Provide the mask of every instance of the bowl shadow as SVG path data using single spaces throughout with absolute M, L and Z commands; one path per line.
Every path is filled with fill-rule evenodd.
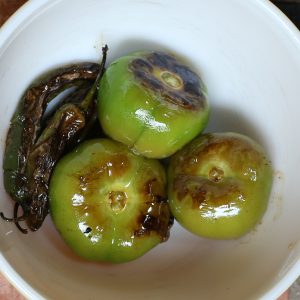
M 232 107 L 228 106 L 216 105 L 212 104 L 211 109 L 211 115 L 207 126 L 204 132 L 234 132 L 242 134 L 248 136 L 257 142 L 265 149 L 267 153 L 271 153 L 270 145 L 267 142 L 268 139 L 264 130 L 257 125 L 253 120 L 246 115 L 237 110 Z

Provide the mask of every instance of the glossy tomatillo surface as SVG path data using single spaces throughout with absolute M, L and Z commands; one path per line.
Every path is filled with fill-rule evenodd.
M 163 158 L 171 155 L 192 139 L 204 129 L 207 123 L 209 115 L 209 107 L 206 89 L 200 77 L 187 66 L 171 55 L 161 52 L 136 52 L 117 59 L 108 67 L 100 84 L 98 99 L 98 107 L 99 119 L 104 130 L 110 137 L 127 145 L 136 152 L 151 158 Z
M 167 240 L 173 219 L 166 201 L 166 176 L 163 168 L 158 161 L 137 156 L 120 143 L 106 139 L 96 139 L 84 142 L 73 151 L 60 160 L 55 168 L 50 185 L 50 194 L 51 214 L 55 225 L 66 243 L 79 255 L 89 260 L 113 262 L 117 263 L 129 261 L 139 257 L 161 242 Z
M 215 133 L 202 135 L 194 140 L 173 156 L 169 168 L 168 178 L 169 182 L 169 198 L 171 210 L 178 222 L 186 228 L 197 235 L 210 238 L 223 239 L 237 238 L 251 230 L 260 220 L 266 210 L 272 183 L 272 171 L 271 164 L 261 146 L 249 138 L 238 133 Z

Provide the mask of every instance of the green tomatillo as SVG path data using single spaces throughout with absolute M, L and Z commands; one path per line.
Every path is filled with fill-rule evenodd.
M 166 175 L 164 169 L 158 161 L 135 155 L 123 144 L 107 139 L 97 139 L 84 142 L 73 151 L 62 158 L 55 167 L 50 184 L 50 205 L 52 218 L 56 227 L 67 244 L 80 256 L 89 260 L 118 263 L 130 261 L 139 257 L 161 242 L 166 241 L 169 235 L 169 231 L 173 221 L 166 199 Z
M 127 145 L 136 152 L 150 158 L 164 158 L 170 156 L 203 131 L 207 123 L 209 115 L 209 106 L 206 88 L 200 77 L 186 65 L 172 55 L 162 52 L 134 52 L 116 60 L 108 67 L 100 83 L 98 98 L 98 113 L 100 122 L 106 134 L 112 138 Z
M 173 156 L 169 165 L 168 176 L 169 183 L 168 194 L 171 211 L 178 222 L 190 231 L 197 235 L 209 238 L 220 239 L 228 239 L 237 238 L 252 230 L 261 219 L 266 210 L 271 189 L 273 174 L 271 164 L 261 146 L 248 137 L 235 133 L 216 133 L 212 134 L 205 134 L 197 138 L 187 145 Z

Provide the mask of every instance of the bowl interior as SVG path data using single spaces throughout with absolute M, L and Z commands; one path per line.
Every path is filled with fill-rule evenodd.
M 31 81 L 44 72 L 59 65 L 81 61 L 99 61 L 102 47 L 106 42 L 109 46 L 108 63 L 118 57 L 131 51 L 144 49 L 167 50 L 185 57 L 202 76 L 208 88 L 212 109 L 212 115 L 206 131 L 234 131 L 246 134 L 260 142 L 267 150 L 274 166 L 274 184 L 268 209 L 262 221 L 252 232 L 240 239 L 229 241 L 217 241 L 198 238 L 189 233 L 177 224 L 173 227 L 169 241 L 160 245 L 141 258 L 128 264 L 112 265 L 86 262 L 74 256 L 59 237 L 48 215 L 44 226 L 38 232 L 23 235 L 10 223 L 1 222 L 0 231 L 1 266 L 8 277 L 30 298 L 41 297 L 57 299 L 97 299 L 137 299 L 143 298 L 176 299 L 252 299 L 262 297 L 276 298 L 300 274 L 299 259 L 300 220 L 298 213 L 300 206 L 297 185 L 300 160 L 300 144 L 296 131 L 300 112 L 298 98 L 300 93 L 299 76 L 300 72 L 299 35 L 289 22 L 266 1 L 251 0 L 247 1 L 230 0 L 144 1 L 124 0 L 106 1 L 82 0 L 60 1 L 30 1 L 5 27 L 0 35 L 0 85 L 2 104 L 0 130 L 0 148 L 1 162 L 9 122 L 18 101 Z M 7 215 L 11 214 L 13 204 L 4 191 L 1 172 L 0 178 L 1 194 L 0 210 Z

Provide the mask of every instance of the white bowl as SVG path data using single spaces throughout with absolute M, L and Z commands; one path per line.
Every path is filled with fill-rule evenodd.
M 78 61 L 99 61 L 101 54 L 101 46 L 106 42 L 109 46 L 109 62 L 121 55 L 133 50 L 144 49 L 168 49 L 188 58 L 201 73 L 208 87 L 213 111 L 207 131 L 236 131 L 247 134 L 260 142 L 268 151 L 275 169 L 275 180 L 268 209 L 260 225 L 253 231 L 239 240 L 227 241 L 216 241 L 198 238 L 175 224 L 168 242 L 160 245 L 140 259 L 130 263 L 118 265 L 109 265 L 85 262 L 73 256 L 56 233 L 49 216 L 40 231 L 23 236 L 12 223 L 0 222 L 0 267 L 9 280 L 27 297 L 31 299 L 201 299 L 276 299 L 300 274 L 300 218 L 299 183 L 300 147 L 298 132 L 300 113 L 300 34 L 287 18 L 266 0 L 187 0 L 183 1 L 165 0 L 140 1 L 136 0 L 32 0 L 20 9 L 0 30 L 0 75 L 1 109 L 0 116 L 1 162 L 9 121 L 24 90 L 36 76 L 58 65 Z M 9 215 L 12 211 L 13 204 L 4 191 L 1 174 L 0 210 Z

